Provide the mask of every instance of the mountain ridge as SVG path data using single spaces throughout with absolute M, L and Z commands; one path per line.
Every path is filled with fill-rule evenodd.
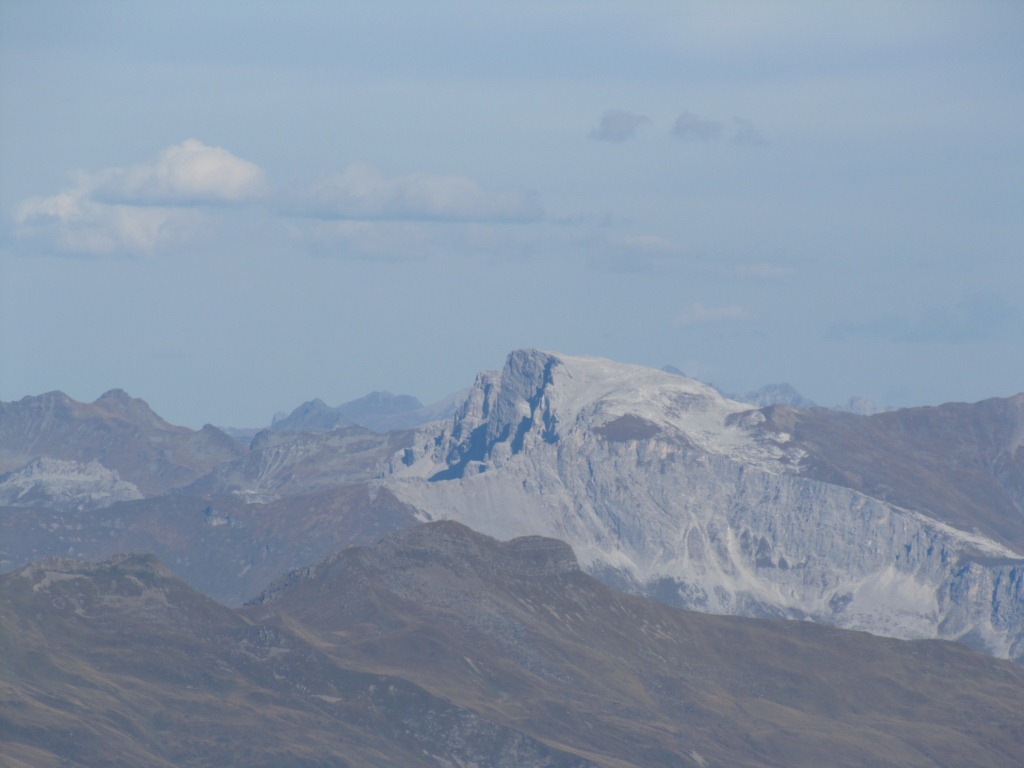
M 108 470 L 117 471 L 121 479 L 137 486 L 142 493 L 149 495 L 161 493 L 195 480 L 223 461 L 233 459 L 245 452 L 231 437 L 209 424 L 198 430 L 171 425 L 155 414 L 143 400 L 131 397 L 122 390 L 115 389 L 105 393 L 92 403 L 81 403 L 60 392 L 25 397 L 18 401 L 0 403 L 0 473 L 18 470 L 34 459 L 44 457 L 87 464 L 95 460 Z
M 115 766 L 288 767 L 490 765 L 529 768 L 638 768 L 731 766 L 809 768 L 825 764 L 855 768 L 1003 768 L 1024 758 L 1024 669 L 951 643 L 898 641 L 816 625 L 696 614 L 614 591 L 578 570 L 565 543 L 534 537 L 502 543 L 453 522 L 439 522 L 387 535 L 372 545 L 341 551 L 278 582 L 272 598 L 233 611 L 189 589 L 151 555 L 121 555 L 96 564 L 55 558 L 0 577 L 0 756 L 15 765 Z
M 541 534 L 570 542 L 584 569 L 618 586 L 703 611 L 798 618 L 904 637 L 946 637 L 1019 660 L 1024 653 L 1021 563 L 1024 546 L 1024 395 L 865 416 L 784 406 L 759 408 L 729 400 L 706 385 L 671 373 L 594 358 L 516 349 L 502 371 L 481 372 L 452 418 L 406 432 L 379 434 L 355 424 L 323 432 L 263 430 L 244 447 L 211 426 L 198 431 L 167 425 L 142 402 L 114 389 L 91 404 L 76 403 L 60 392 L 0 405 L 0 459 L 23 464 L 0 477 L 0 526 L 0 563 L 8 569 L 53 552 L 103 557 L 120 547 L 151 547 L 191 583 L 233 603 L 249 598 L 273 576 L 322 556 L 338 545 L 361 542 L 416 520 L 454 519 L 501 538 Z

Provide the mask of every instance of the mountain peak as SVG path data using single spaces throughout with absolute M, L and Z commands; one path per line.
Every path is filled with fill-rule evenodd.
M 756 390 L 748 391 L 738 395 L 732 394 L 726 396 L 732 399 L 760 407 L 778 405 L 786 405 L 801 408 L 808 408 L 815 407 L 816 403 L 798 392 L 791 384 L 785 382 L 762 386 Z
M 99 397 L 97 401 L 113 401 L 127 403 L 132 402 L 133 398 L 126 392 L 122 389 L 118 388 L 114 388 L 105 392 Z
M 162 492 L 172 487 L 192 482 L 219 462 L 235 458 L 244 451 L 223 434 L 209 429 L 198 431 L 169 424 L 154 412 L 144 400 L 132 397 L 122 390 L 113 388 L 91 403 L 81 403 L 60 392 L 52 392 L 11 403 L 0 403 L 0 473 L 19 469 L 35 458 L 47 457 L 86 465 L 95 460 L 109 470 L 115 470 L 122 480 L 132 483 L 145 495 Z
M 340 427 L 351 426 L 353 422 L 334 409 L 329 406 L 322 400 L 318 398 L 306 402 L 296 408 L 284 418 L 275 418 L 270 429 L 277 431 L 308 431 L 312 432 L 329 431 Z
M 390 413 L 413 410 L 424 407 L 422 403 L 415 397 L 408 395 L 396 395 L 386 391 L 374 391 L 364 396 L 340 405 L 338 409 L 346 413 L 350 411 L 360 413 L 365 411 L 376 413 Z
M 692 379 L 652 368 L 592 357 L 572 356 L 532 349 L 520 349 L 510 353 L 501 372 L 483 372 L 456 417 L 449 436 L 438 444 L 442 453 L 433 455 L 446 465 L 433 477 L 438 480 L 457 478 L 501 464 L 537 444 L 556 445 L 569 432 L 581 437 L 584 428 L 599 431 L 613 424 L 617 425 L 603 434 L 612 439 L 621 437 L 626 440 L 652 437 L 659 433 L 682 437 L 715 453 L 731 453 L 741 447 L 759 461 L 777 459 L 778 449 L 764 449 L 749 442 L 741 446 L 729 417 L 752 410 L 752 406 L 728 400 L 711 387 Z M 637 426 L 642 434 L 633 437 Z
M 122 389 L 116 388 L 104 393 L 92 403 L 94 407 L 109 415 L 116 416 L 143 425 L 165 427 L 171 426 L 166 422 L 151 409 L 147 402 L 140 398 L 134 398 Z

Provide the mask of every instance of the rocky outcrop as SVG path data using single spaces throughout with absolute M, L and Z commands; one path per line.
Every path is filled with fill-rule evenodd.
M 48 458 L 38 458 L 16 471 L 0 476 L 0 505 L 24 507 L 44 507 L 55 510 L 103 508 L 117 502 L 139 499 L 143 497 L 136 485 L 121 480 L 117 472 L 106 468 L 96 461 L 83 464 L 79 462 Z

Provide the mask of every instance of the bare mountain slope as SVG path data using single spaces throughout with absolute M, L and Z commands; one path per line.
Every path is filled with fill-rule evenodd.
M 807 453 L 800 470 L 804 476 L 849 487 L 879 499 L 922 512 L 962 530 L 978 532 L 1016 548 L 1024 548 L 1024 393 L 1008 398 L 995 398 L 972 404 L 951 403 L 935 407 L 911 408 L 864 416 L 819 409 L 799 410 L 783 406 L 764 409 L 767 429 L 790 434 L 794 443 Z
M 1016 706 L 1024 701 L 1024 670 L 947 643 L 894 641 L 807 623 L 744 619 L 691 613 L 614 591 L 581 572 L 570 548 L 561 542 L 532 536 L 501 543 L 452 522 L 442 522 L 393 534 L 372 547 L 345 551 L 281 580 L 244 613 L 254 620 L 271 622 L 275 613 L 284 617 L 286 626 L 303 627 L 322 650 L 347 665 L 400 675 L 457 704 L 480 711 L 510 727 L 605 765 L 628 766 L 908 766 L 1013 765 L 1024 757 L 1024 733 Z
M 0 760 L 14 768 L 293 766 L 297 768 L 452 766 L 654 768 L 687 766 L 891 768 L 1009 768 L 1024 760 L 1024 669 L 953 644 L 930 641 L 907 643 L 808 624 L 694 614 L 613 591 L 579 571 L 571 550 L 561 542 L 533 537 L 502 544 L 448 522 L 391 535 L 372 547 L 345 551 L 276 583 L 260 603 L 232 611 L 189 589 L 151 556 L 127 555 L 96 564 L 54 559 L 0 577 Z
M 67 560 L 48 560 L 0 578 L 0 764 L 14 768 L 173 768 L 263 768 L 378 768 L 386 766 L 478 765 L 583 768 L 594 764 L 550 747 L 477 713 L 450 703 L 397 676 L 363 671 L 341 665 L 291 631 L 252 621 L 190 590 L 152 557 L 128 555 L 93 565 Z

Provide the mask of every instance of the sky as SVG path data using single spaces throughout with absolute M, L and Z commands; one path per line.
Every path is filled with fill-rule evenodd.
M 509 350 L 531 347 L 679 370 L 734 393 L 784 381 L 821 405 L 836 406 L 857 394 L 894 408 L 1012 395 L 1024 386 L 1024 2 L 983 2 L 157 2 L 0 0 L 0 401 L 57 390 L 86 402 L 115 387 L 145 399 L 165 420 L 184 425 L 258 426 L 314 397 L 334 406 L 376 390 L 411 394 L 428 403 L 471 385 L 477 370 L 500 368 Z

